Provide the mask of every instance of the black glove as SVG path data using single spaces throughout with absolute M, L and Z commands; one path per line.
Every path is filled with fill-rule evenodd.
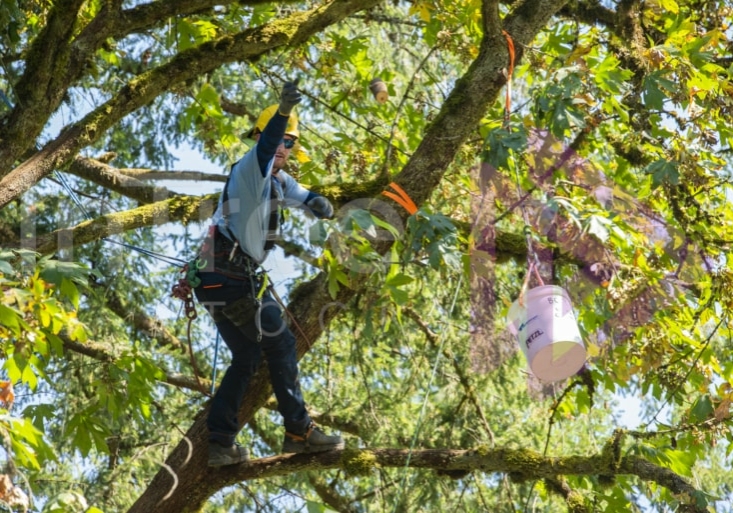
M 308 206 L 317 218 L 327 218 L 329 219 L 333 217 L 334 211 L 333 207 L 329 201 L 324 196 L 318 195 L 313 195 L 315 196 L 306 202 L 306 206 Z
M 298 91 L 297 86 L 299 79 L 297 79 L 293 82 L 288 81 L 284 84 L 281 92 L 281 96 L 278 110 L 281 115 L 285 116 L 289 116 L 294 106 L 298 104 L 302 101 L 302 94 Z

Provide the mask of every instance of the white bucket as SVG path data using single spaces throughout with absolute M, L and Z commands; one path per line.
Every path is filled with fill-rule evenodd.
M 544 285 L 528 290 L 524 295 L 523 302 L 525 306 L 520 305 L 518 300 L 511 305 L 507 317 L 510 331 L 515 335 L 532 371 L 541 381 L 557 381 L 570 377 L 580 370 L 586 359 L 586 353 L 573 311 L 570 299 L 566 291 L 560 287 L 552 285 Z

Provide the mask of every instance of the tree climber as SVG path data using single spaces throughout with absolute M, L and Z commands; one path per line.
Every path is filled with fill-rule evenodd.
M 249 382 L 264 353 L 268 362 L 271 382 L 285 426 L 283 453 L 320 452 L 344 447 L 341 436 L 327 436 L 315 425 L 307 413 L 298 379 L 295 338 L 283 320 L 280 308 L 267 289 L 266 276 L 259 268 L 273 245 L 280 226 L 280 207 L 284 205 L 305 208 L 319 218 L 333 217 L 333 207 L 327 199 L 304 188 L 282 169 L 299 135 L 297 115 L 292 110 L 302 99 L 296 82 L 286 82 L 282 88 L 280 103 L 264 109 L 250 133 L 257 143 L 244 157 L 233 165 L 200 256 L 209 265 L 198 273 L 202 282 L 195 289 L 196 298 L 207 307 L 223 339 L 232 353 L 232 360 L 212 400 L 207 422 L 209 433 L 208 466 L 219 466 L 239 463 L 248 460 L 248 451 L 234 442 L 239 429 L 237 414 Z

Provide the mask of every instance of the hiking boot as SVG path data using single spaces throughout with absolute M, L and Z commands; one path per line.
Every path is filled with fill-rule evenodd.
M 208 466 L 215 467 L 237 464 L 248 460 L 248 453 L 247 449 L 237 444 L 227 447 L 215 442 L 209 442 L 208 455 Z
M 285 435 L 282 451 L 284 453 L 315 453 L 344 448 L 344 441 L 342 437 L 337 435 L 333 436 L 325 435 L 312 421 L 304 434 L 298 435 L 288 432 Z

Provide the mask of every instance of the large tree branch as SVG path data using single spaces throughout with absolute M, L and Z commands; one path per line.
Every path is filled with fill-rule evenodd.
M 66 350 L 83 355 L 103 363 L 113 363 L 118 357 L 108 346 L 90 341 L 83 343 L 73 341 L 62 333 L 60 337 Z M 160 381 L 171 385 L 180 388 L 188 389 L 200 393 L 201 389 L 198 382 L 195 378 L 175 373 L 171 373 L 161 369 L 164 375 Z M 201 383 L 207 390 L 211 385 L 211 381 L 201 376 Z
M 510 61 L 505 37 L 499 31 L 485 33 L 479 51 L 479 55 L 464 76 L 460 78 L 411 159 L 401 172 L 394 179 L 408 194 L 418 206 L 427 200 L 461 147 L 479 124 L 490 104 L 497 97 L 507 78 L 504 72 Z M 516 11 L 509 14 L 504 21 L 504 27 L 515 43 L 517 63 L 522 58 L 522 47 L 529 45 L 537 33 L 568 0 L 530 0 L 520 4 Z M 483 9 L 484 15 L 493 16 L 494 10 L 492 2 L 486 0 Z M 487 19 L 484 23 L 486 29 L 499 30 L 496 22 Z
M 226 36 L 179 53 L 168 63 L 140 75 L 125 86 L 110 100 L 62 132 L 59 137 L 9 173 L 2 172 L 12 164 L 3 160 L 0 147 L 0 176 L 5 176 L 0 182 L 0 209 L 6 205 L 55 169 L 63 166 L 73 158 L 79 150 L 95 142 L 111 127 L 125 116 L 147 104 L 177 83 L 203 75 L 227 63 L 250 60 L 279 47 L 299 44 L 312 35 L 356 12 L 378 4 L 378 0 L 346 0 L 332 2 L 325 7 L 292 14 L 288 18 L 276 20 L 266 25 L 246 30 L 232 36 Z
M 0 177 L 4 177 L 16 159 L 31 147 L 50 115 L 59 105 L 67 88 L 62 79 L 68 73 L 71 51 L 71 41 L 76 25 L 78 13 L 84 0 L 63 0 L 55 3 L 49 14 L 46 25 L 34 41 L 25 60 L 26 66 L 25 72 L 14 87 L 17 99 L 15 106 L 0 130 Z
M 136 178 L 127 175 L 103 162 L 89 158 L 77 156 L 68 168 L 70 173 L 98 184 L 106 189 L 114 191 L 145 204 L 152 203 L 179 195 L 167 189 L 147 184 L 142 182 Z
M 601 25 L 606 28 L 613 29 L 616 23 L 616 14 L 613 10 L 609 9 L 596 0 L 584 2 L 576 2 L 570 3 L 563 7 L 559 13 L 564 16 L 580 21 L 590 26 Z
M 89 48 L 98 48 L 106 38 L 119 39 L 130 34 L 140 32 L 153 27 L 173 17 L 183 17 L 208 11 L 215 6 L 225 6 L 235 2 L 235 0 L 159 0 L 146 3 L 124 10 L 120 9 L 121 5 L 100 13 L 85 29 L 75 42 L 75 46 Z M 250 5 L 265 3 L 264 0 L 251 0 L 239 3 Z
M 185 16 L 204 11 L 218 5 L 227 5 L 234 0 L 168 0 L 146 3 L 127 10 L 121 10 L 123 0 L 105 1 L 94 19 L 77 34 L 73 34 L 80 19 L 78 13 L 83 4 L 82 0 L 67 0 L 56 4 L 49 14 L 48 22 L 31 47 L 23 75 L 14 88 L 17 96 L 17 104 L 0 136 L 0 177 L 5 176 L 12 163 L 31 147 L 51 115 L 59 106 L 68 88 L 78 80 L 85 69 L 88 62 L 105 41 L 114 39 L 158 25 L 173 16 Z M 247 4 L 265 3 L 260 0 L 251 0 Z
M 228 175 L 207 173 L 199 171 L 184 170 L 168 171 L 164 171 L 141 168 L 121 168 L 115 170 L 122 175 L 142 180 L 165 180 L 188 181 L 207 181 L 225 183 Z
M 37 237 L 34 250 L 42 254 L 48 254 L 56 251 L 60 248 L 70 248 L 75 244 L 84 244 L 129 230 L 149 226 L 158 226 L 174 220 L 186 224 L 190 222 L 208 220 L 213 213 L 215 205 L 218 200 L 218 193 L 201 197 L 177 196 L 170 199 L 139 207 L 125 212 L 109 214 L 81 223 L 75 227 L 62 229 Z
M 584 456 L 548 457 L 526 449 L 490 448 L 482 447 L 476 450 L 418 450 L 414 451 L 387 449 L 333 451 L 316 455 L 283 455 L 255 460 L 236 467 L 227 467 L 226 484 L 234 484 L 247 480 L 279 476 L 307 470 L 323 470 L 339 468 L 349 472 L 365 472 L 381 467 L 405 467 L 432 469 L 439 471 L 454 471 L 469 472 L 473 471 L 510 473 L 526 479 L 545 479 L 552 483 L 558 483 L 558 476 L 579 475 L 601 475 L 607 478 L 620 475 L 634 475 L 645 481 L 655 483 L 666 488 L 676 495 L 688 497 L 691 506 L 695 506 L 695 499 L 703 494 L 686 480 L 669 469 L 655 465 L 647 460 L 634 456 L 623 457 L 616 463 L 609 463 L 608 454 Z M 65 349 L 93 358 L 98 361 L 112 363 L 116 358 L 107 347 L 92 342 L 80 343 L 71 340 L 61 334 Z M 200 387 L 194 378 L 166 372 L 162 382 L 178 387 L 198 391 Z M 327 425 L 339 423 L 330 417 L 318 416 L 318 420 Z M 564 487 L 561 491 L 567 500 L 574 492 Z M 205 458 L 205 452 L 195 450 L 194 458 Z M 209 496 L 222 487 L 218 484 L 207 491 Z M 208 388 L 211 382 L 202 378 Z M 351 432 L 358 432 L 358 428 L 351 427 Z M 269 407 L 274 408 L 274 404 L 270 402 Z
M 157 226 L 171 222 L 186 224 L 210 219 L 218 200 L 219 193 L 202 196 L 177 196 L 123 212 L 112 213 L 37 237 L 33 249 L 44 255 L 58 251 L 60 244 L 67 248 L 70 244 L 85 244 L 122 232 L 143 227 Z M 165 195 L 165 189 L 143 189 L 140 195 L 137 190 L 138 180 L 128 182 L 118 176 L 128 174 L 140 179 L 150 176 L 165 177 L 167 172 L 156 172 L 147 170 L 127 169 L 117 170 L 96 160 L 76 158 L 71 171 L 80 176 L 88 178 L 141 201 Z M 327 196 L 337 209 L 356 202 L 363 207 L 363 202 L 379 194 L 383 187 L 381 179 L 367 182 L 358 182 L 311 187 L 312 191 Z M 496 237 L 496 250 L 499 258 L 525 257 L 526 253 L 526 240 L 522 234 L 507 232 L 499 232 Z M 292 242 L 286 242 L 282 245 L 291 254 L 302 254 L 302 247 Z M 456 222 L 457 227 L 467 236 L 472 227 L 466 222 Z M 20 245 L 20 240 L 6 240 L 3 244 L 11 247 Z M 191 171 L 191 179 L 200 178 L 202 174 Z M 206 175 L 213 179 L 220 175 Z M 227 177 L 223 176 L 218 181 L 225 181 Z
M 217 485 L 189 492 L 193 496 L 214 494 L 222 485 L 232 485 L 248 480 L 276 477 L 303 471 L 341 469 L 353 475 L 367 474 L 381 467 L 400 468 L 405 467 L 446 471 L 497 473 L 506 473 L 532 479 L 555 479 L 559 476 L 607 476 L 628 475 L 635 476 L 644 481 L 655 483 L 675 493 L 696 512 L 702 512 L 707 510 L 696 505 L 696 498 L 703 494 L 684 478 L 667 469 L 635 456 L 624 457 L 617 468 L 610 468 L 604 454 L 545 457 L 531 450 L 500 448 L 494 449 L 480 448 L 476 450 L 454 450 L 450 449 L 418 450 L 387 449 L 355 450 L 348 449 L 312 455 L 283 455 L 255 460 L 239 465 L 212 471 L 215 478 L 209 481 Z M 202 464 L 206 452 L 205 447 L 195 447 L 189 466 Z

